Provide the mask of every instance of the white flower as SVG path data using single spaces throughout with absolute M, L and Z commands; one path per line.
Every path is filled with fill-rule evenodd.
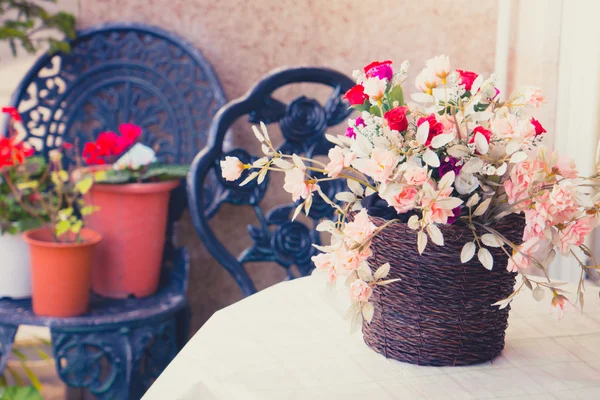
M 461 171 L 457 177 L 454 183 L 455 188 L 457 192 L 464 195 L 472 192 L 479 187 L 479 180 L 472 174 Z
M 126 168 L 138 169 L 151 163 L 156 161 L 156 155 L 153 149 L 140 143 L 137 143 L 132 147 L 115 162 L 113 166 L 114 169 L 118 170 Z
M 451 71 L 449 56 L 440 55 L 433 58 L 427 61 L 426 64 L 427 69 L 431 70 L 444 84 L 445 80 Z
M 438 86 L 441 82 L 439 78 L 436 76 L 435 72 L 430 69 L 424 68 L 417 76 L 415 82 L 416 87 L 423 92 L 428 94 L 432 94 L 432 90 Z
M 364 93 L 370 97 L 371 99 L 378 100 L 382 97 L 386 89 L 387 85 L 387 80 L 378 78 L 374 76 L 373 78 L 369 78 L 364 81 L 363 84 L 364 89 Z
M 227 156 L 225 159 L 220 162 L 221 167 L 222 171 L 222 176 L 228 181 L 234 181 L 238 179 L 241 175 L 244 169 L 243 163 L 236 157 Z

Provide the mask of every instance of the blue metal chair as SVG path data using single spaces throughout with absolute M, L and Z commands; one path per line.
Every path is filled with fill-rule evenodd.
M 262 121 L 267 124 L 278 123 L 284 140 L 279 150 L 285 153 L 305 154 L 310 157 L 318 155 L 326 155 L 332 145 L 324 136 L 327 129 L 344 121 L 351 111 L 341 97 L 354 83 L 350 78 L 334 70 L 318 68 L 294 68 L 276 71 L 265 77 L 242 98 L 230 102 L 217 113 L 210 127 L 208 146 L 195 158 L 188 176 L 188 201 L 194 225 L 209 252 L 221 263 L 237 282 L 245 296 L 255 293 L 256 289 L 244 266 L 246 262 L 268 261 L 275 262 L 285 269 L 289 279 L 295 278 L 291 268 L 294 264 L 301 275 L 307 275 L 314 267 L 310 258 L 316 253 L 312 243 L 319 243 L 319 236 L 315 226 L 319 219 L 332 217 L 332 208 L 316 195 L 309 216 L 313 221 L 313 226 L 309 227 L 299 221 L 290 221 L 296 204 L 279 205 L 265 214 L 259 206 L 268 186 L 268 178 L 259 185 L 256 180 L 240 188 L 239 181 L 227 182 L 221 176 L 219 161 L 230 155 L 236 156 L 245 163 L 258 159 L 241 148 L 226 152 L 223 146 L 228 128 L 242 115 L 249 115 L 250 122 L 255 123 Z M 238 257 L 233 256 L 216 237 L 208 222 L 223 203 L 251 206 L 259 220 L 259 226 L 247 226 L 253 244 Z M 274 91 L 285 85 L 304 82 L 323 84 L 331 87 L 333 91 L 323 107 L 317 100 L 302 96 L 287 105 L 271 97 Z M 332 198 L 344 185 L 338 181 L 328 181 L 321 185 L 324 192 Z M 249 130 L 247 134 L 254 136 Z
M 18 107 L 28 132 L 27 140 L 42 155 L 66 142 L 94 140 L 99 132 L 107 130 L 117 131 L 120 123 L 130 122 L 143 127 L 143 141 L 152 147 L 161 146 L 157 156 L 164 162 L 189 163 L 206 142 L 206 134 L 212 117 L 225 102 L 223 90 L 211 66 L 197 49 L 168 32 L 144 25 L 119 23 L 104 25 L 79 32 L 69 54 L 43 55 L 26 76 L 13 97 L 13 105 Z M 187 251 L 172 244 L 173 223 L 179 219 L 186 206 L 185 186 L 181 185 L 171 196 L 168 230 L 165 246 L 164 268 L 158 293 L 150 298 L 113 300 L 92 296 L 89 314 L 69 319 L 38 317 L 33 314 L 30 300 L 0 300 L 0 372 L 5 366 L 17 328 L 21 324 L 46 326 L 50 328 L 58 374 L 68 386 L 88 389 L 100 399 L 138 399 L 185 343 L 188 335 L 189 311 L 186 294 L 189 264 Z

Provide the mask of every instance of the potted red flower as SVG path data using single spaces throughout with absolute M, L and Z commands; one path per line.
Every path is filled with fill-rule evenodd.
M 42 159 L 33 157 L 34 150 L 14 135 L 0 140 L 0 169 L 3 185 L 9 191 L 2 197 L 8 203 L 14 202 L 14 209 L 27 214 L 27 218 L 20 216 L 24 221 L 35 220 L 39 227 L 27 230 L 23 234 L 24 241 L 28 244 L 31 269 L 31 277 L 33 296 L 33 310 L 36 315 L 62 317 L 77 316 L 87 311 L 91 286 L 91 271 L 95 248 L 102 238 L 97 232 L 84 227 L 83 217 L 93 214 L 97 207 L 86 204 L 83 198 L 94 182 L 90 176 L 75 180 L 63 167 L 61 150 L 53 150 L 47 163 Z M 12 260 L 3 258 L 2 263 Z
M 93 270 L 92 290 L 101 295 L 113 298 L 125 298 L 131 295 L 142 297 L 152 295 L 158 287 L 166 230 L 168 206 L 171 191 L 178 186 L 187 173 L 188 166 L 166 165 L 159 164 L 154 150 L 137 142 L 142 132 L 141 127 L 131 124 L 122 124 L 119 129 L 120 136 L 113 132 L 104 132 L 99 135 L 96 141 L 85 144 L 82 154 L 84 161 L 90 166 L 84 170 L 103 171 L 95 174 L 95 182 L 87 198 L 101 210 L 87 218 L 88 225 L 103 234 L 104 239 L 99 247 Z

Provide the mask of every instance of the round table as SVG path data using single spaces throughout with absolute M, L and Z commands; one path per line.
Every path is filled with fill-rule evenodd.
M 519 295 L 513 303 L 504 352 L 492 362 L 468 367 L 424 367 L 389 360 L 371 350 L 364 344 L 360 333 L 350 335 L 348 322 L 341 318 L 348 304 L 341 281 L 336 289 L 328 290 L 320 277 L 314 276 L 278 284 L 217 312 L 195 335 L 144 396 L 143 400 L 284 399 L 341 399 L 345 400 L 426 399 L 600 399 L 600 302 L 597 288 L 589 285 L 583 314 L 571 313 L 558 322 L 549 312 L 549 298 L 537 303 L 527 292 Z M 576 288 L 567 286 L 568 291 Z

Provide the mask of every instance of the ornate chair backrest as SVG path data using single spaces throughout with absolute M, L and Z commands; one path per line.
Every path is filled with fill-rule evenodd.
M 29 71 L 13 95 L 12 104 L 18 108 L 27 132 L 26 140 L 42 155 L 66 142 L 74 143 L 77 139 L 80 144 L 94 140 L 101 131 L 117 131 L 121 123 L 133 123 L 143 128 L 142 142 L 158 150 L 157 154 L 160 161 L 174 163 L 189 163 L 206 142 L 208 129 L 213 116 L 226 103 L 224 92 L 212 67 L 199 50 L 173 34 L 157 28 L 134 23 L 110 23 L 80 31 L 72 42 L 70 53 L 44 54 Z M 186 203 L 185 189 L 181 187 L 172 196 L 169 227 L 182 213 Z
M 227 131 L 238 118 L 247 114 L 251 123 L 279 124 L 283 142 L 277 149 L 286 154 L 297 153 L 310 157 L 327 154 L 332 145 L 324 136 L 327 129 L 344 121 L 351 112 L 347 103 L 340 98 L 354 83 L 350 78 L 334 70 L 319 68 L 294 68 L 275 71 L 264 78 L 242 98 L 230 102 L 217 113 L 210 127 L 208 146 L 194 159 L 188 178 L 188 200 L 195 227 L 208 250 L 236 280 L 245 296 L 257 291 L 243 264 L 249 262 L 274 261 L 285 269 L 289 278 L 295 278 L 290 267 L 295 266 L 300 275 L 307 275 L 314 268 L 311 259 L 316 250 L 312 245 L 320 243 L 319 233 L 314 229 L 320 219 L 333 217 L 332 208 L 316 195 L 309 216 L 311 220 L 308 226 L 297 220 L 292 222 L 291 218 L 296 204 L 279 205 L 266 213 L 259 207 L 269 184 L 268 176 L 260 185 L 255 180 L 243 187 L 238 186 L 246 174 L 237 182 L 228 182 L 221 177 L 220 160 L 229 155 L 236 156 L 245 163 L 258 159 L 247 151 L 239 148 L 229 151 L 224 148 Z M 259 224 L 247 226 L 253 244 L 236 258 L 219 240 L 208 223 L 223 203 L 251 206 L 256 214 Z M 329 86 L 333 90 L 324 106 L 314 99 L 302 96 L 287 104 L 273 97 L 273 91 L 293 83 L 315 83 Z M 331 198 L 345 187 L 340 181 L 328 181 L 321 184 L 322 189 Z

